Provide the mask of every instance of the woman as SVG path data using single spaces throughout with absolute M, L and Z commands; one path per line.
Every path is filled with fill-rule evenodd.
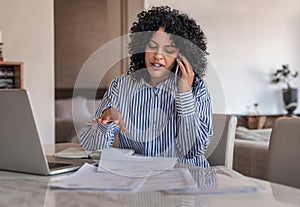
M 199 25 L 192 19 L 176 10 L 166 7 L 154 7 L 138 14 L 138 21 L 132 24 L 130 36 L 129 51 L 131 55 L 130 73 L 114 78 L 111 84 L 96 112 L 95 116 L 81 132 L 80 141 L 82 146 L 89 150 L 95 150 L 112 146 L 118 133 L 119 148 L 134 149 L 136 153 L 148 156 L 161 156 L 178 157 L 179 162 L 205 167 L 210 167 L 204 155 L 212 137 L 212 118 L 211 101 L 207 87 L 202 78 L 206 69 L 206 39 Z

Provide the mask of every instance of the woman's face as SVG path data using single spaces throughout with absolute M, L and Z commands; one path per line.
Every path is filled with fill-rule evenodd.
M 145 56 L 145 60 L 146 66 L 151 78 L 153 79 L 157 79 L 161 81 L 167 79 L 174 65 L 179 52 L 179 49 L 175 47 L 174 43 L 171 41 L 170 36 L 168 33 L 164 32 L 163 28 L 159 28 L 159 30 L 154 33 L 146 47 Z

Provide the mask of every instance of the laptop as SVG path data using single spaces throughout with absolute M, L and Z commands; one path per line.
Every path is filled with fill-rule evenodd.
M 41 140 L 33 112 L 29 95 L 27 91 L 23 89 L 0 89 L 0 170 L 4 170 L 36 174 L 45 175 L 52 175 L 76 170 L 86 161 L 77 159 L 58 158 L 51 156 L 46 156 Z

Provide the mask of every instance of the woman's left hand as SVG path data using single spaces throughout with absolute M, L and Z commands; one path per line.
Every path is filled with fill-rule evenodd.
M 182 61 L 178 58 L 176 59 L 178 66 L 179 64 L 180 70 L 178 82 L 178 91 L 181 92 L 181 93 L 190 91 L 194 79 L 194 75 L 195 75 L 191 65 L 190 65 L 188 61 L 183 55 L 179 54 L 179 56 L 182 60 Z

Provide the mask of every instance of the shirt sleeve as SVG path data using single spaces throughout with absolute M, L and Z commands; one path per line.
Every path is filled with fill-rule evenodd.
M 94 118 L 101 116 L 104 111 L 110 107 L 117 108 L 117 103 L 118 91 L 118 78 L 115 78 L 112 82 L 110 86 L 104 96 L 97 110 L 96 111 L 95 116 L 91 118 L 85 127 L 81 130 L 80 135 L 80 143 L 82 147 L 88 150 L 94 150 L 101 149 L 112 146 L 114 142 L 114 139 L 119 130 L 119 126 L 116 125 L 112 122 L 105 125 L 101 124 L 97 124 L 92 122 Z
M 204 155 L 207 148 L 212 138 L 212 111 L 210 95 L 209 94 L 206 83 L 201 79 L 197 79 L 194 84 L 191 91 L 184 93 L 175 92 L 175 100 L 177 112 L 177 120 L 178 134 L 176 140 L 176 146 L 179 157 L 180 160 L 186 163 L 193 160 L 199 160 L 198 158 L 202 156 L 201 160 L 205 160 Z

